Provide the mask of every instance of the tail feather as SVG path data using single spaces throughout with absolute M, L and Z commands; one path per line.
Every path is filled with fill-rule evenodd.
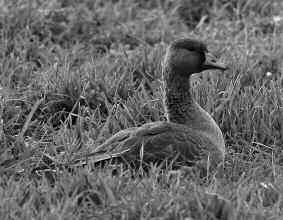
M 88 161 L 95 163 L 106 160 L 110 160 L 114 158 L 120 157 L 125 154 L 128 153 L 134 149 L 135 147 L 139 145 L 139 142 L 140 138 L 134 134 L 135 128 L 130 128 L 132 129 L 127 129 L 119 132 L 107 140 L 102 144 L 98 146 L 91 152 L 86 155 L 85 154 L 86 158 L 92 158 Z
M 114 150 L 117 146 L 118 145 L 119 147 L 119 143 L 122 143 L 131 137 L 131 134 L 134 128 L 129 128 L 124 130 L 123 130 L 117 133 L 108 139 L 102 144 L 98 146 L 94 149 L 93 153 L 97 153 L 108 152 Z
M 129 151 L 128 149 L 120 152 L 114 153 L 105 153 L 96 155 L 93 157 L 92 158 L 90 161 L 94 163 L 96 163 L 107 160 L 110 160 L 114 158 L 120 157 L 125 153 Z

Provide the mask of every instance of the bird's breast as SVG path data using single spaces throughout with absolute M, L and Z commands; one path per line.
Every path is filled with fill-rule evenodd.
M 192 125 L 194 128 L 200 131 L 212 141 L 215 145 L 219 147 L 219 148 L 223 153 L 224 155 L 225 149 L 225 144 L 224 140 L 223 135 L 219 127 L 215 121 L 209 113 L 202 108 L 196 103 L 195 104 L 196 112 L 199 112 L 194 115 L 194 121 Z

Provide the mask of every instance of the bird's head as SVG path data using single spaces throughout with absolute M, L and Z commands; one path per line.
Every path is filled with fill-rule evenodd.
M 202 42 L 197 40 L 187 39 L 179 39 L 170 44 L 167 49 L 165 57 L 164 62 L 165 67 L 169 67 L 175 74 L 179 74 L 183 76 L 189 76 L 194 73 L 198 73 L 205 70 L 212 69 L 225 70 L 228 68 L 223 64 L 217 62 L 215 57 L 210 53 L 209 53 L 206 45 Z

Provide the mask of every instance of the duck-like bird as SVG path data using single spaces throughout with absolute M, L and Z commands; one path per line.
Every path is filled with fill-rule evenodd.
M 178 163 L 191 165 L 203 161 L 206 165 L 208 160 L 211 167 L 215 167 L 224 159 L 225 151 L 225 145 L 223 136 L 220 129 L 214 120 L 194 99 L 191 92 L 190 77 L 192 74 L 211 69 L 226 70 L 226 66 L 217 62 L 209 52 L 206 45 L 200 41 L 189 39 L 180 39 L 173 42 L 168 46 L 162 68 L 165 94 L 164 105 L 166 112 L 167 121 L 160 121 L 145 124 L 139 127 L 132 127 L 121 131 L 115 134 L 94 150 L 91 154 L 95 163 L 113 158 L 122 158 L 130 163 L 140 161 L 138 162 L 148 163 L 171 159 Z

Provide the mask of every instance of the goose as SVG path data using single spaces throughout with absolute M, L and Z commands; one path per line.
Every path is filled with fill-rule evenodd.
M 166 117 L 166 121 L 160 121 L 143 124 L 142 126 L 128 128 L 120 131 L 95 148 L 89 155 L 93 156 L 93 162 L 99 162 L 115 158 L 123 158 L 124 161 L 131 162 L 137 161 L 148 164 L 169 159 L 180 165 L 186 164 L 192 166 L 198 163 L 207 166 L 208 162 L 210 167 L 215 167 L 224 160 L 225 152 L 225 144 L 222 132 L 212 116 L 199 105 L 194 98 L 191 91 L 190 79 L 192 74 L 199 73 L 206 70 L 214 69 L 224 71 L 227 69 L 226 65 L 217 62 L 213 55 L 208 51 L 206 44 L 198 40 L 185 38 L 173 41 L 167 48 L 162 65 L 162 72 L 164 87 L 164 105 Z

